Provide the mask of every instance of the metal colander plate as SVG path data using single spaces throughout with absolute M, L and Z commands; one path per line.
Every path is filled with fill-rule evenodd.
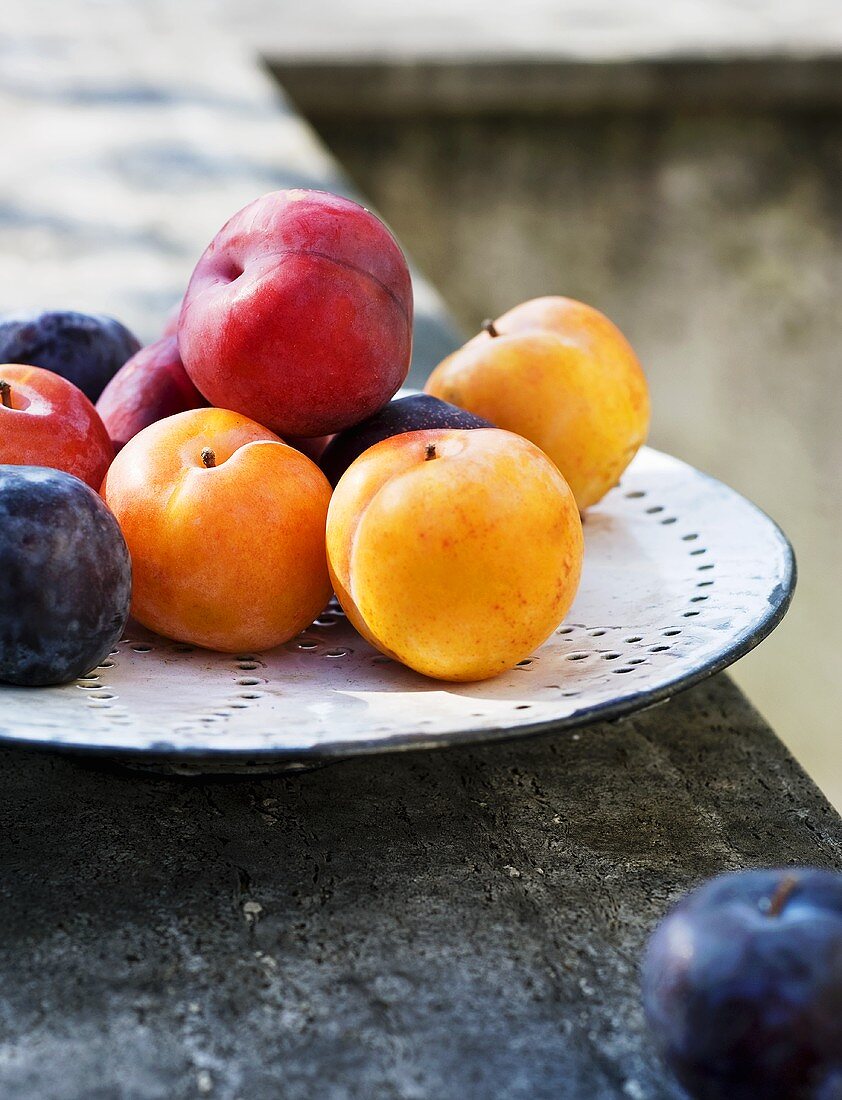
M 577 726 L 647 707 L 731 663 L 765 637 L 785 613 L 795 580 L 791 548 L 777 525 L 736 492 L 672 457 L 644 448 L 615 490 L 587 514 L 585 567 L 580 591 L 568 618 L 547 643 L 511 672 L 484 683 L 453 685 L 426 679 L 377 653 L 356 634 L 335 604 L 298 638 L 272 652 L 223 655 L 171 642 L 134 625 L 109 658 L 89 676 L 62 687 L 39 689 L 0 687 L 0 741 L 25 742 L 59 749 L 108 754 L 166 767 L 235 770 L 243 766 L 290 767 L 358 753 L 517 736 L 544 729 Z

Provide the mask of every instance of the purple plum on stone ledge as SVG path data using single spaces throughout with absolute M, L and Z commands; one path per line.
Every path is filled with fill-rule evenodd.
M 710 1100 L 840 1100 L 842 1096 L 842 874 L 808 868 L 787 868 L 779 870 L 757 870 L 721 875 L 690 893 L 667 915 L 651 938 L 643 969 L 643 1004 L 655 1039 L 676 1075 L 692 1097 Z

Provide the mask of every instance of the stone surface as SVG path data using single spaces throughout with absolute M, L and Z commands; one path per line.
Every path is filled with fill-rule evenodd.
M 729 868 L 795 862 L 840 866 L 842 824 L 727 678 L 721 677 L 631 721 L 510 744 L 369 758 L 286 779 L 180 782 L 92 768 L 50 755 L 0 753 L 0 896 L 2 900 L 0 1094 L 17 1098 L 194 1097 L 377 1098 L 677 1098 L 682 1094 L 663 1074 L 645 1033 L 638 1001 L 638 964 L 646 935 L 671 901 L 704 877 Z
M 502 57 L 470 52 L 458 57 L 326 57 L 318 53 L 289 56 L 282 50 L 268 53 L 269 64 L 281 85 L 306 117 L 328 114 L 337 119 L 429 117 L 490 116 L 495 123 L 500 115 L 549 116 L 554 119 L 610 111 L 623 115 L 652 110 L 767 109 L 773 110 L 838 109 L 842 104 L 842 56 L 681 57 L 617 59 L 556 57 L 550 48 L 532 57 L 522 58 L 515 54 Z

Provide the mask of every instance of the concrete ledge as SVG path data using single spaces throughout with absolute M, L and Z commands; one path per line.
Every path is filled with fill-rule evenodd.
M 675 56 L 663 59 L 597 60 L 565 60 L 544 56 L 508 58 L 467 56 L 457 59 L 392 58 L 355 56 L 345 59 L 317 55 L 283 56 L 269 53 L 265 64 L 304 115 L 360 116 L 577 113 L 605 110 L 621 111 L 740 108 L 811 109 L 838 109 L 842 104 L 842 55 L 778 56 Z
M 682 1100 L 656 1056 L 640 1011 L 638 963 L 647 934 L 670 902 L 701 879 L 729 867 L 807 862 L 834 868 L 842 857 L 841 822 L 732 684 L 722 675 L 647 713 L 571 735 L 359 759 L 290 778 L 179 784 L 143 775 L 102 772 L 45 753 L 0 753 L 0 902 L 3 906 L 0 1095 L 21 1100 L 252 1098 L 470 1100 Z

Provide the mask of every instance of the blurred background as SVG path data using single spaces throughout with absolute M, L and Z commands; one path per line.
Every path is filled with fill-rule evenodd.
M 9 159 L 0 174 L 0 208 L 9 302 L 71 303 L 48 271 L 53 228 L 38 215 L 25 224 L 9 195 L 39 193 L 37 140 L 63 143 L 64 203 L 87 211 L 89 236 L 100 200 L 93 176 L 65 171 L 81 161 L 77 121 L 90 103 L 72 101 L 61 78 L 63 49 L 107 23 L 124 53 L 89 49 L 89 66 L 120 88 L 119 74 L 151 43 L 149 65 L 172 66 L 168 87 L 205 76 L 224 90 L 226 69 L 208 60 L 224 49 L 263 66 L 299 115 L 295 140 L 313 157 L 332 153 L 354 186 L 386 218 L 465 333 L 524 298 L 553 292 L 581 298 L 608 313 L 630 337 L 646 368 L 655 398 L 652 443 L 714 474 L 747 495 L 778 520 L 795 545 L 801 573 L 796 601 L 781 629 L 733 670 L 736 679 L 836 805 L 842 807 L 842 741 L 837 730 L 842 684 L 835 662 L 842 647 L 840 359 L 842 342 L 842 6 L 834 0 L 672 0 L 528 0 L 514 5 L 474 0 L 358 0 L 351 9 L 339 0 L 314 0 L 305 7 L 289 0 L 216 0 L 173 5 L 125 1 L 72 3 L 60 8 L 36 2 L 9 12 L 4 40 L 5 150 L 30 142 L 31 160 Z M 159 260 L 152 246 L 127 278 L 146 280 L 145 338 L 156 335 L 148 317 L 162 318 L 190 266 L 171 238 L 174 208 L 184 225 L 203 217 L 203 169 L 174 155 L 151 161 L 124 131 L 113 130 L 109 155 L 124 175 L 168 177 L 169 215 L 163 201 L 146 220 L 160 232 Z M 147 146 L 186 129 L 192 104 L 168 103 L 164 136 L 141 95 L 131 115 Z M 250 118 L 238 126 L 244 155 L 259 167 L 273 155 Z M 9 269 L 34 250 L 45 259 L 37 287 Z M 74 284 L 72 294 L 88 308 L 106 308 L 84 288 Z M 73 106 L 73 144 L 57 113 Z M 232 163 L 225 185 L 232 197 L 240 183 Z

